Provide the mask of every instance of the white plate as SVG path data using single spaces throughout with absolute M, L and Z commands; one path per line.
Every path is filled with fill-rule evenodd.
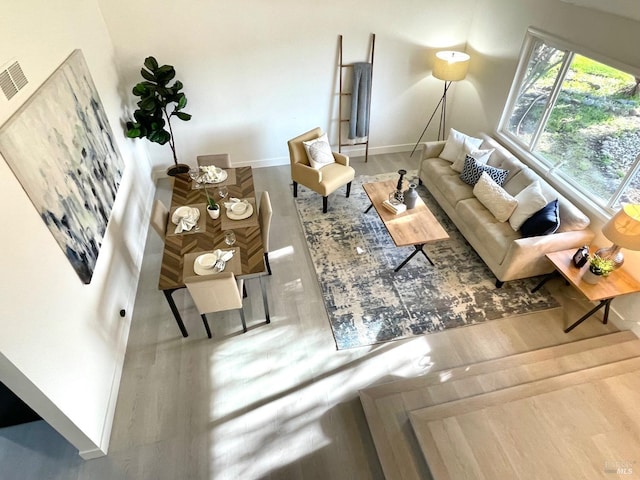
M 215 179 L 208 179 L 206 174 L 199 178 L 201 179 L 199 183 L 215 184 L 220 183 L 224 181 L 228 178 L 228 172 L 224 170 L 221 170 L 219 174 L 217 175 Z
M 172 221 L 176 226 L 180 221 L 180 219 L 189 216 L 193 216 L 196 221 L 199 219 L 200 213 L 199 208 L 184 206 L 182 206 L 177 208 L 174 212 L 172 216 Z
M 197 257 L 194 261 L 194 272 L 198 275 L 209 275 L 213 274 L 218 273 L 223 270 L 212 268 L 218 256 L 216 253 L 207 253 Z M 211 265 L 209 266 L 203 266 L 205 265 Z
M 248 218 L 253 214 L 253 206 L 249 203 L 245 212 L 239 215 L 238 215 L 234 213 L 229 209 L 227 209 L 227 217 L 232 220 L 240 220 Z

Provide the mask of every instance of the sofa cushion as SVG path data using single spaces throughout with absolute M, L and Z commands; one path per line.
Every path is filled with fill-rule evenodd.
M 523 223 L 535 213 L 546 205 L 547 201 L 542 194 L 539 182 L 535 181 L 520 192 L 515 197 L 518 203 L 518 205 L 509 219 L 509 222 L 514 231 L 518 231 Z
M 494 181 L 490 177 L 486 172 L 483 172 L 479 180 L 473 188 L 473 192 L 475 196 L 494 216 L 499 222 L 506 222 L 516 208 L 518 203 L 516 199 L 509 194 L 500 186 Z
M 460 177 L 462 181 L 472 186 L 476 184 L 483 172 L 486 172 L 498 185 L 502 185 L 508 174 L 508 171 L 485 165 L 478 163 L 474 158 L 467 155 L 462 173 Z
M 511 177 L 503 184 L 503 187 L 510 195 L 515 196 L 527 187 L 536 181 L 538 181 L 539 177 L 535 172 L 527 167 L 521 169 L 517 174 Z
M 542 195 L 546 199 L 547 203 L 557 198 L 558 200 L 560 225 L 557 232 L 561 232 L 583 230 L 589 226 L 591 220 L 585 214 L 566 198 L 561 195 L 547 183 L 538 176 L 532 169 L 526 167 L 515 176 L 507 180 L 503 186 L 507 192 L 514 196 L 532 183 L 537 181 L 541 188 Z
M 547 235 L 555 232 L 558 228 L 560 224 L 559 213 L 558 200 L 556 199 L 546 205 L 523 223 L 520 229 L 520 231 L 523 237 L 529 237 Z
M 458 202 L 455 209 L 461 220 L 472 233 L 476 237 L 472 244 L 479 244 L 490 246 L 488 250 L 494 261 L 498 263 L 502 262 L 513 241 L 521 237 L 520 233 L 513 230 L 507 222 L 499 222 L 490 211 L 486 208 L 475 197 Z
M 449 134 L 443 150 L 440 154 L 440 158 L 453 162 L 454 162 L 462 155 L 464 159 L 465 152 L 465 143 L 468 151 L 478 149 L 483 140 L 480 138 L 471 137 L 452 128 L 450 128 Z
M 474 197 L 472 188 L 461 180 L 457 174 L 449 169 L 453 175 L 448 175 L 438 178 L 437 180 L 431 188 L 437 188 L 451 205 L 455 206 L 458 201 Z
M 561 196 L 559 196 L 559 213 L 560 225 L 557 231 L 558 233 L 563 232 L 583 230 L 588 228 L 590 224 L 590 219 L 573 204 Z
M 433 178 L 438 178 L 445 175 L 450 175 L 457 176 L 456 172 L 451 169 L 451 163 L 447 161 L 440 158 L 432 158 L 422 161 L 422 172 L 426 177 Z
M 475 159 L 479 163 L 486 164 L 494 150 L 492 149 L 481 150 L 479 149 L 474 149 L 467 153 L 461 158 L 459 158 L 449 167 L 458 173 L 462 173 L 467 154 Z
M 516 175 L 522 170 L 529 168 L 519 160 L 514 157 L 511 157 L 494 159 L 494 155 L 492 155 L 487 164 L 491 166 L 505 170 L 509 172 L 505 180 L 505 184 L 507 182 Z

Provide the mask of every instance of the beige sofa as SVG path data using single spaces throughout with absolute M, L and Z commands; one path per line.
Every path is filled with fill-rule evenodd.
M 554 269 L 545 257 L 545 253 L 579 247 L 589 243 L 595 234 L 588 228 L 590 221 L 579 209 L 492 138 L 483 134 L 480 149 L 495 148 L 486 165 L 509 170 L 508 175 L 503 185 L 504 190 L 514 196 L 535 180 L 539 181 L 544 198 L 549 202 L 558 199 L 560 226 L 556 232 L 548 235 L 524 238 L 519 231 L 514 231 L 508 222 L 501 222 L 474 196 L 473 187 L 460 180 L 460 174 L 451 168 L 452 162 L 439 158 L 446 141 L 424 143 L 419 169 L 420 179 L 477 253 L 496 276 L 496 286 L 500 287 L 506 281 L 549 273 Z

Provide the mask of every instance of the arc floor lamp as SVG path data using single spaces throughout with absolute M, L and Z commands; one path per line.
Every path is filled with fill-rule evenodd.
M 436 53 L 433 69 L 432 73 L 434 77 L 444 81 L 444 90 L 442 95 L 412 151 L 410 156 L 412 156 L 438 110 L 440 107 L 440 119 L 437 140 L 443 140 L 446 133 L 446 100 L 447 92 L 453 82 L 463 80 L 466 76 L 470 59 L 470 56 L 466 53 L 454 51 L 441 51 Z

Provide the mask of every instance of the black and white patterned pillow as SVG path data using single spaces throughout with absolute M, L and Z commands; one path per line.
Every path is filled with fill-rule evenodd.
M 471 156 L 467 155 L 465 159 L 463 170 L 460 176 L 461 180 L 470 185 L 473 186 L 478 182 L 483 172 L 486 172 L 498 185 L 502 186 L 509 172 L 508 170 L 501 169 L 479 163 Z

